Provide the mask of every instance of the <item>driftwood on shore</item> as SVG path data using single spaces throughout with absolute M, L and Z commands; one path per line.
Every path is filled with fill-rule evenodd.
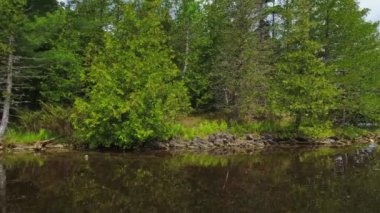
M 17 144 L 13 143 L 5 144 L 0 145 L 0 150 L 17 151 L 41 151 L 49 149 L 58 149 L 63 150 L 68 148 L 68 145 L 62 144 L 57 144 L 53 142 L 59 138 L 57 137 L 55 138 L 53 138 L 45 140 L 38 141 L 31 144 Z
M 44 140 L 35 142 L 34 145 L 34 149 L 37 150 L 41 150 L 47 146 L 49 144 L 56 140 L 58 138 L 52 138 L 50 139 Z

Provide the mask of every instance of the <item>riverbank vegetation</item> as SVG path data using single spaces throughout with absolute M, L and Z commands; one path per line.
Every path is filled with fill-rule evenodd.
M 377 131 L 380 120 L 380 49 L 379 24 L 366 21 L 367 9 L 360 9 L 355 0 L 336 1 L 332 0 L 272 0 L 134 0 L 130 1 L 108 0 L 70 0 L 65 4 L 52 0 L 35 1 L 29 0 L 2 0 L 0 4 L 0 78 L 2 118 L 0 128 L 0 138 L 11 141 L 45 140 L 49 135 L 68 137 L 90 147 L 113 147 L 129 149 L 155 141 L 165 141 L 175 138 L 189 140 L 219 132 L 229 132 L 236 135 L 251 134 L 271 134 L 280 137 L 304 137 L 319 138 L 337 136 L 352 138 Z

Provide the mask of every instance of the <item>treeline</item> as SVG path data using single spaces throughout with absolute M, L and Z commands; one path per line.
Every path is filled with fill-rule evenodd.
M 260 121 L 287 122 L 294 133 L 307 135 L 343 126 L 374 126 L 380 121 L 380 42 L 378 23 L 372 23 L 365 20 L 368 9 L 360 9 L 355 0 L 155 0 L 72 0 L 65 4 L 50 0 L 1 0 L 0 5 L 0 43 L 2 106 L 2 119 L 0 135 L 4 134 L 8 121 L 21 122 L 18 118 L 32 115 L 30 111 L 22 113 L 19 108 L 45 113 L 34 117 L 46 116 L 46 110 L 57 124 L 61 122 L 64 126 L 73 125 L 75 132 L 65 131 L 94 146 L 119 147 L 128 148 L 153 140 L 165 140 L 176 136 L 178 128 L 178 117 L 191 113 L 216 113 L 230 123 L 247 123 Z M 45 128 L 57 125 L 49 122 Z

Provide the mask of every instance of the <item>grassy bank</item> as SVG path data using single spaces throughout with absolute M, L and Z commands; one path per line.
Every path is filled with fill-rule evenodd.
M 19 144 L 30 145 L 40 141 L 51 139 L 55 137 L 57 137 L 57 135 L 48 131 L 44 129 L 40 129 L 38 132 L 22 131 L 14 129 L 9 129 L 5 135 L 5 139 L 6 143 L 11 144 Z
M 338 137 L 351 139 L 370 134 L 380 134 L 380 128 L 361 128 L 352 126 L 338 127 L 329 126 L 313 128 L 303 127 L 298 131 L 294 129 L 291 122 L 287 121 L 276 122 L 266 121 L 258 121 L 246 123 L 228 123 L 227 121 L 219 119 L 211 119 L 200 116 L 198 117 L 187 117 L 181 120 L 178 129 L 177 137 L 184 140 L 190 140 L 196 137 L 204 137 L 219 132 L 226 132 L 234 135 L 241 136 L 248 134 L 255 134 L 260 135 L 265 134 L 269 134 L 279 138 L 289 138 L 302 137 L 318 139 L 333 137 Z
M 271 121 L 258 121 L 242 123 L 228 122 L 220 116 L 218 117 L 207 115 L 192 116 L 182 117 L 173 128 L 170 138 L 186 141 L 190 141 L 197 137 L 202 138 L 206 138 L 210 135 L 220 132 L 228 133 L 239 137 L 243 137 L 248 134 L 259 135 L 267 134 L 279 138 L 290 138 L 302 137 L 314 139 L 321 139 L 331 137 L 336 137 L 340 138 L 353 139 L 370 134 L 380 134 L 379 128 L 362 128 L 351 126 L 339 127 L 335 128 L 331 126 L 326 126 L 314 128 L 303 127 L 296 131 L 293 127 L 292 123 L 288 120 L 279 121 L 275 122 Z M 64 109 L 59 109 L 46 107 L 43 112 L 23 112 L 19 118 L 18 124 L 12 126 L 8 130 L 5 137 L 6 143 L 15 144 L 22 144 L 29 145 L 37 142 L 59 137 L 65 138 L 61 142 L 75 141 L 80 146 L 86 146 L 87 142 L 75 138 L 75 132 L 72 128 L 69 122 L 69 118 Z

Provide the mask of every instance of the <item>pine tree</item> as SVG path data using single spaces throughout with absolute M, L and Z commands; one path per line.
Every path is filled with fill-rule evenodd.
M 312 25 L 310 18 L 311 5 L 309 1 L 305 0 L 293 0 L 289 6 L 292 16 L 287 31 L 283 40 L 283 54 L 277 64 L 277 73 L 275 77 L 275 86 L 274 90 L 275 94 L 273 101 L 277 109 L 285 115 L 290 115 L 294 120 L 294 127 L 298 132 L 302 126 L 307 127 L 314 127 L 326 124 L 328 118 L 328 114 L 334 105 L 334 99 L 337 93 L 337 90 L 331 80 L 333 69 L 325 64 L 319 54 L 322 50 L 322 46 L 310 37 L 310 32 Z
M 208 9 L 210 35 L 212 43 L 211 61 L 212 65 L 211 70 L 211 78 L 212 88 L 216 101 L 216 107 L 220 110 L 224 111 L 229 114 L 230 118 L 236 121 L 242 120 L 246 115 L 258 114 L 265 104 L 267 96 L 268 88 L 266 77 L 270 70 L 269 62 L 264 57 L 269 57 L 267 45 L 269 34 L 265 26 L 265 19 L 263 7 L 265 2 L 258 0 L 238 0 L 236 1 L 228 0 L 215 1 Z
M 319 41 L 323 46 L 324 50 L 323 58 L 326 63 L 335 67 L 336 71 L 334 80 L 339 86 L 342 92 L 338 97 L 338 105 L 333 116 L 333 118 L 337 124 L 356 124 L 360 122 L 379 121 L 380 117 L 380 98 L 379 94 L 380 84 L 379 60 L 380 54 L 380 41 L 378 29 L 378 23 L 370 23 L 365 20 L 368 9 L 360 9 L 357 2 L 353 0 L 344 0 L 340 1 L 328 0 L 319 0 L 314 2 L 315 8 L 313 17 L 316 24 L 313 28 L 312 34 L 315 40 Z
M 83 91 L 87 86 L 85 80 L 87 71 L 91 65 L 93 59 L 104 46 L 103 38 L 107 28 L 112 11 L 110 0 L 87 0 L 85 1 L 73 1 L 68 5 L 44 16 L 33 18 L 35 19 L 26 26 L 28 33 L 27 39 L 29 44 L 27 48 L 33 51 L 29 54 L 36 58 L 37 57 L 47 65 L 39 69 L 41 78 L 34 82 L 33 87 L 40 93 L 31 100 L 36 100 L 35 105 L 39 105 L 39 101 L 71 107 L 76 97 L 83 95 Z M 46 26 L 50 26 L 48 31 L 46 31 Z

